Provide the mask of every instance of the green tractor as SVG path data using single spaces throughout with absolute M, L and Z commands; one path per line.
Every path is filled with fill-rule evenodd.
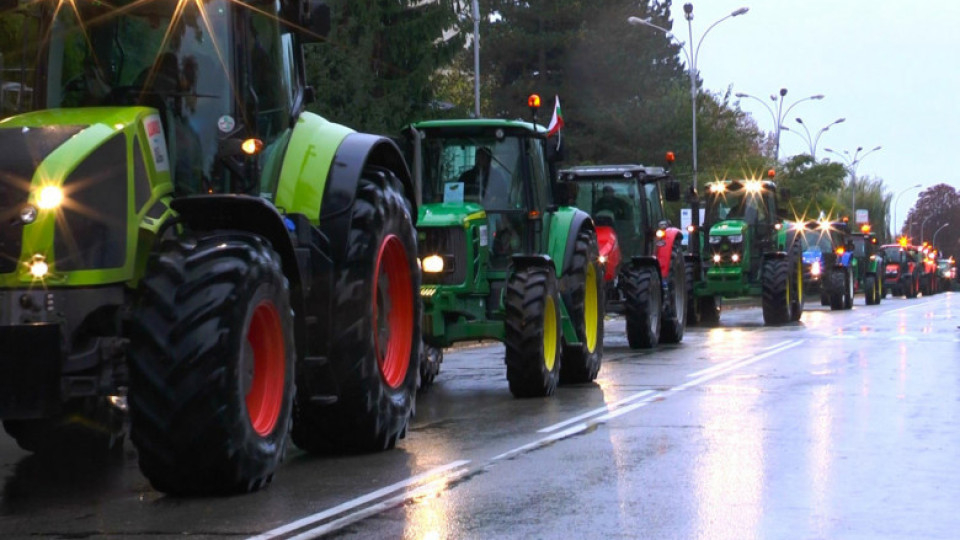
M 591 218 L 583 211 L 559 204 L 566 199 L 564 187 L 556 182 L 557 143 L 536 123 L 495 119 L 423 121 L 403 130 L 422 197 L 417 225 L 422 274 L 423 338 L 427 347 L 441 349 L 462 341 L 495 340 L 505 343 L 505 360 L 509 389 L 515 397 L 550 396 L 560 382 L 587 382 L 596 378 L 602 359 L 604 303 L 596 233 Z
M 29 109 L 0 123 L 0 420 L 23 449 L 41 453 L 109 452 L 122 446 L 127 422 L 142 472 L 156 489 L 173 494 L 249 492 L 269 484 L 291 441 L 310 452 L 368 452 L 390 448 L 404 435 L 413 409 L 420 348 L 420 274 L 416 264 L 415 191 L 400 148 L 388 138 L 354 132 L 303 110 L 313 93 L 305 84 L 301 47 L 329 29 L 329 10 L 317 2 L 122 0 L 112 3 L 1 0 L 3 17 L 22 24 L 24 39 L 2 44 L 7 70 L 33 87 Z
M 680 200 L 680 187 L 664 168 L 635 165 L 598 165 L 574 167 L 560 171 L 562 180 L 576 185 L 576 206 L 589 211 L 594 218 L 600 245 L 601 260 L 605 263 L 606 309 L 624 314 L 628 343 L 631 348 L 650 348 L 660 343 L 678 343 L 682 340 L 686 323 L 687 296 L 686 269 L 681 241 L 682 233 L 667 220 L 663 205 L 665 190 L 667 200 Z
M 769 180 L 746 179 L 742 180 L 718 180 L 707 185 L 705 220 L 700 230 L 693 233 L 700 235 L 700 257 L 694 259 L 695 267 L 688 319 L 709 325 L 719 323 L 721 298 L 753 297 L 761 300 L 764 324 L 777 325 L 799 320 L 802 314 L 804 301 L 801 235 L 785 219 L 778 207 L 776 184 Z
M 850 235 L 853 248 L 853 256 L 856 260 L 856 290 L 864 293 L 866 305 L 876 305 L 880 303 L 883 297 L 884 264 L 882 251 L 879 246 L 876 234 L 871 231 L 869 225 L 862 225 L 860 231 Z

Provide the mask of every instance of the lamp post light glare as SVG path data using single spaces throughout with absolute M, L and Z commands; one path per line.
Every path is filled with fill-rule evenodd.
M 685 44 L 681 41 L 669 30 L 652 23 L 649 18 L 643 19 L 633 16 L 627 18 L 628 23 L 635 26 L 645 26 L 662 32 L 667 38 L 678 44 L 686 57 L 690 84 L 692 119 L 692 183 L 690 195 L 690 201 L 692 213 L 692 225 L 699 231 L 699 202 L 696 195 L 698 183 L 697 122 L 696 118 L 697 106 L 697 88 L 696 81 L 698 72 L 697 63 L 700 48 L 707 34 L 716 26 L 727 19 L 745 14 L 749 11 L 749 7 L 741 7 L 712 23 L 701 35 L 695 47 L 692 27 L 693 15 L 693 4 L 688 2 L 683 5 L 684 15 L 688 23 L 689 42 Z M 699 253 L 699 235 L 691 235 L 690 244 L 692 253 Z

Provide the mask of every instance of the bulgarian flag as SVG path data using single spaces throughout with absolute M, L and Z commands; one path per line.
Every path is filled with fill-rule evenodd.
M 564 121 L 562 116 L 560 104 L 558 96 L 555 96 L 555 104 L 552 117 L 548 127 L 547 137 L 549 137 L 559 132 L 564 127 Z

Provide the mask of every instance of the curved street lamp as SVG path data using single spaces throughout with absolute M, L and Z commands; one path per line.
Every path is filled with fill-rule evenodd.
M 931 246 L 935 249 L 936 249 L 936 239 L 939 232 L 948 226 L 950 222 L 946 223 L 936 230 L 934 234 L 933 233 L 933 238 L 931 242 Z
M 693 13 L 693 4 L 688 2 L 683 7 L 685 18 L 688 22 L 689 42 L 685 44 L 681 41 L 669 30 L 652 23 L 649 17 L 644 19 L 634 16 L 628 17 L 627 22 L 632 25 L 649 27 L 664 33 L 668 39 L 675 41 L 680 47 L 686 57 L 688 66 L 692 111 L 692 184 L 690 193 L 692 216 L 692 224 L 695 230 L 699 229 L 699 202 L 696 196 L 698 168 L 697 145 L 697 124 L 696 117 L 698 92 L 696 83 L 698 71 L 697 62 L 700 48 L 707 34 L 716 26 L 727 19 L 745 14 L 749 11 L 749 7 L 742 7 L 730 13 L 711 24 L 701 36 L 695 47 L 692 27 Z M 695 253 L 699 253 L 699 244 L 698 235 L 691 235 L 690 241 L 691 250 Z
M 863 148 L 862 146 L 858 147 L 851 157 L 849 151 L 844 150 L 842 154 L 829 148 L 825 148 L 826 152 L 839 156 L 847 165 L 851 173 L 851 190 L 852 194 L 851 211 L 854 215 L 854 221 L 856 218 L 856 172 L 859 165 L 862 160 L 873 152 L 880 150 L 883 147 L 879 145 L 860 155 Z
M 915 184 L 915 185 L 905 188 L 899 192 L 894 200 L 894 219 L 893 224 L 895 228 L 897 221 L 897 207 L 899 199 L 906 191 L 913 189 L 917 189 L 923 186 L 919 183 Z M 902 234 L 902 226 L 900 231 Z
M 840 118 L 828 124 L 819 130 L 815 136 L 812 136 L 806 125 L 799 116 L 795 120 L 803 129 L 805 136 L 796 131 L 791 130 L 784 126 L 783 125 L 782 129 L 796 133 L 800 136 L 805 139 L 810 150 L 810 155 L 814 162 L 816 161 L 816 148 L 821 136 L 833 126 L 845 122 L 846 118 Z
M 930 219 L 935 216 L 931 215 L 924 219 L 921 224 L 920 236 L 919 238 L 921 246 L 923 242 L 923 233 L 925 226 L 926 222 L 930 220 Z
M 782 129 L 786 129 L 783 125 L 783 120 L 796 105 L 803 102 L 813 100 L 822 100 L 825 96 L 821 94 L 812 95 L 798 100 L 789 105 L 786 110 L 783 111 L 784 99 L 788 92 L 786 88 L 779 89 L 779 103 L 777 94 L 770 94 L 770 100 L 775 103 L 776 111 L 761 99 L 753 95 L 741 92 L 734 95 L 738 98 L 750 98 L 759 102 L 767 109 L 774 121 L 775 147 L 775 161 L 779 162 L 780 133 Z

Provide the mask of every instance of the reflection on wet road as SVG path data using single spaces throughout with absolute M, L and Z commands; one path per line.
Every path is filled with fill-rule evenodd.
M 888 299 L 879 306 L 865 307 L 860 296 L 853 311 L 839 312 L 808 305 L 800 324 L 763 328 L 759 308 L 740 307 L 723 312 L 720 327 L 689 329 L 682 344 L 649 351 L 629 350 L 620 319 L 607 322 L 604 366 L 596 383 L 561 387 L 553 399 L 517 400 L 507 390 L 501 345 L 481 346 L 448 351 L 435 387 L 419 397 L 414 426 L 395 452 L 367 456 L 320 458 L 294 451 L 268 490 L 241 498 L 173 500 L 150 491 L 129 454 L 94 480 L 78 477 L 86 489 L 57 489 L 56 481 L 36 472 L 40 467 L 4 439 L 0 454 L 7 472 L 3 493 L 0 534 L 169 536 L 185 534 L 226 537 L 305 538 L 326 534 L 340 538 L 752 538 L 841 537 L 954 538 L 960 523 L 960 470 L 956 466 L 960 428 L 960 363 L 956 362 L 959 333 L 952 309 L 956 294 L 910 300 Z

